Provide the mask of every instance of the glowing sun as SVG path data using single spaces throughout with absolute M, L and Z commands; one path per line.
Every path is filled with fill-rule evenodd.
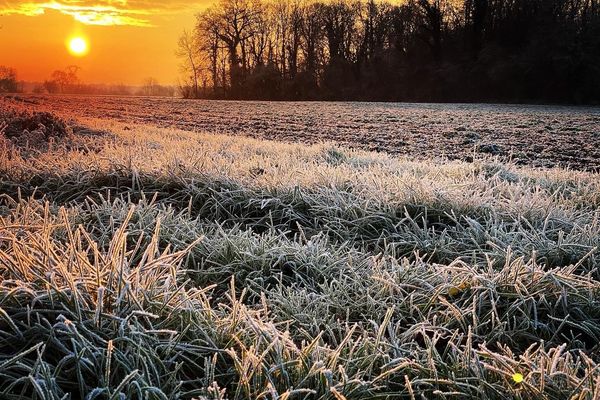
M 86 39 L 80 36 L 71 38 L 68 42 L 68 50 L 72 55 L 77 57 L 81 57 L 87 54 L 89 50 L 89 46 Z

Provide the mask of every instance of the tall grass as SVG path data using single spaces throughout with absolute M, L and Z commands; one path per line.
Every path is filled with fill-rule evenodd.
M 133 127 L 87 119 L 89 129 L 50 148 L 32 149 L 3 142 L 0 170 L 0 398 L 301 399 L 489 398 L 494 399 L 593 399 L 600 396 L 600 286 L 597 249 L 600 244 L 600 180 L 597 174 L 563 170 L 535 170 L 480 159 L 471 164 L 420 162 L 323 145 L 310 147 L 144 127 Z

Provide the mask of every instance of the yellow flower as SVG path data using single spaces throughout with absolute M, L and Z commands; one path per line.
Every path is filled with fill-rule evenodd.
M 520 373 L 516 373 L 512 375 L 512 377 L 513 381 L 518 384 L 522 383 L 524 379 L 524 376 Z
M 471 288 L 472 284 L 473 283 L 467 280 L 466 280 L 459 283 L 459 284 L 448 289 L 448 295 L 452 297 L 455 297 L 459 295 L 463 292 Z

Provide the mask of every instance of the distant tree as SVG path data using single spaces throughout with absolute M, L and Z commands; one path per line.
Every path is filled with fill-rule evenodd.
M 488 18 L 488 13 L 490 5 L 490 0 L 465 0 L 464 6 L 465 20 L 467 33 L 470 43 L 472 55 L 476 57 L 481 49 L 483 42 L 483 37 L 486 26 L 486 22 Z
M 153 77 L 149 77 L 144 80 L 142 86 L 138 94 L 146 96 L 164 96 L 171 97 L 175 95 L 175 88 L 170 86 L 164 86 L 160 85 L 158 81 Z
M 253 27 L 252 28 L 253 34 L 248 40 L 248 68 L 260 68 L 272 61 L 267 59 L 266 58 L 271 42 L 271 36 L 273 33 L 273 28 L 270 13 L 266 4 L 258 3 L 254 4 L 256 11 Z
M 44 85 L 36 85 L 35 87 L 34 85 L 32 92 L 36 94 L 41 94 L 45 92 L 43 91 L 47 91 L 47 90 Z
M 144 79 L 142 86 L 142 94 L 148 96 L 152 96 L 156 95 L 157 88 L 158 86 L 158 82 L 155 78 L 151 77 L 149 77 Z
M 304 66 L 307 78 L 312 89 L 316 89 L 317 83 L 317 75 L 321 60 L 322 40 L 322 33 L 323 29 L 321 15 L 322 7 L 318 4 L 315 3 L 304 6 L 303 11 L 301 30 L 301 41 L 300 46 L 302 50 L 304 61 Z
M 78 86 L 80 82 L 78 76 L 79 70 L 80 72 L 80 67 L 72 65 L 73 66 L 69 66 L 64 70 L 55 70 L 51 75 L 51 79 L 44 82 L 44 86 L 49 93 L 65 93 L 72 92 L 76 91 Z
M 221 0 L 216 7 L 213 7 L 203 14 L 202 23 L 199 27 L 202 34 L 205 32 L 210 36 L 215 35 L 218 40 L 225 45 L 228 51 L 228 64 L 230 86 L 230 90 L 237 95 L 243 95 L 241 90 L 248 66 L 248 41 L 254 34 L 253 26 L 261 10 L 253 9 L 253 4 L 248 0 Z
M 224 91 L 227 84 L 226 79 L 224 48 L 220 39 L 220 27 L 218 23 L 218 17 L 214 9 L 210 9 L 205 12 L 197 16 L 197 23 L 194 32 L 194 38 L 199 47 L 199 51 L 204 55 L 204 59 L 207 60 L 213 91 L 212 95 L 216 97 L 220 87 Z
M 199 98 L 199 82 L 201 78 L 202 71 L 201 67 L 202 63 L 200 49 L 200 47 L 196 40 L 196 37 L 186 30 L 185 29 L 179 39 L 176 54 L 182 61 L 181 66 L 182 71 L 185 75 L 185 83 L 179 86 L 191 86 L 191 93 L 187 93 L 186 97 Z
M 4 93 L 17 92 L 18 90 L 17 73 L 15 69 L 4 66 L 0 66 L 0 93 Z
M 422 35 L 431 50 L 431 52 L 436 63 L 440 63 L 442 58 L 443 13 L 444 0 L 418 0 L 418 4 L 423 14 Z
M 44 90 L 51 94 L 55 94 L 60 92 L 60 87 L 56 81 L 52 80 L 48 80 L 44 81 L 43 86 Z

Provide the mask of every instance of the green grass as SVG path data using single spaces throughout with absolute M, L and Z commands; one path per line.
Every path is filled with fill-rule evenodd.
M 600 175 L 575 171 L 527 169 L 483 159 L 473 163 L 418 161 L 324 145 L 301 146 L 140 126 L 135 128 L 89 119 L 84 124 L 105 134 L 84 131 L 41 147 L 3 139 L 0 148 L 0 398 L 179 399 L 462 399 L 595 399 L 600 393 L 600 275 L 598 270 L 600 238 Z M 523 383 L 513 381 L 515 372 L 524 375 Z

